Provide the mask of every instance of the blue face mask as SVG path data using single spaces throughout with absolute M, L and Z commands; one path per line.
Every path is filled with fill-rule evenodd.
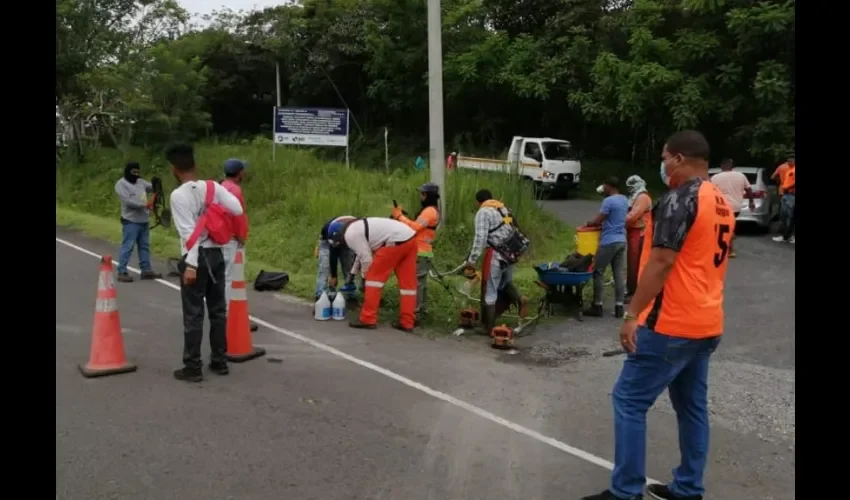
M 661 179 L 664 184 L 664 185 L 669 187 L 669 177 L 667 176 L 664 162 L 662 161 L 660 165 L 660 175 Z

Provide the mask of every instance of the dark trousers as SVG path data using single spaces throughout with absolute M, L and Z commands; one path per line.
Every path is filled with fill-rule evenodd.
M 788 240 L 795 235 L 796 217 L 796 205 L 794 204 L 791 208 L 791 214 L 789 218 L 783 233 L 783 239 Z
M 191 286 L 183 283 L 182 274 L 185 269 L 185 255 L 178 266 L 181 276 L 181 293 L 184 330 L 184 343 L 183 362 L 185 367 L 194 370 L 200 370 L 202 366 L 201 349 L 203 334 L 205 299 L 210 323 L 209 339 L 211 350 L 211 363 L 219 365 L 226 364 L 226 312 L 225 289 L 225 271 L 226 265 L 221 248 L 201 248 L 199 257 L 196 281 Z

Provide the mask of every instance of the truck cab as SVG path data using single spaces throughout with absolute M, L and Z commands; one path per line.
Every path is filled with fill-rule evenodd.
M 577 155 L 569 141 L 546 137 L 538 138 L 514 136 L 508 154 L 508 162 L 515 166 L 520 175 L 534 182 L 537 188 L 545 192 L 566 192 L 579 187 L 580 183 L 581 165 Z

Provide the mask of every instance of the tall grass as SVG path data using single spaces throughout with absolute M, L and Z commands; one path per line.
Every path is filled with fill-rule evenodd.
M 415 172 L 411 166 L 386 173 L 353 165 L 349 170 L 343 165 L 321 161 L 308 151 L 279 147 L 276 162 L 272 163 L 270 142 L 264 138 L 249 143 L 235 144 L 199 144 L 195 150 L 200 176 L 220 180 L 222 161 L 234 157 L 248 161 L 247 179 L 243 185 L 251 227 L 246 253 L 250 271 L 255 272 L 261 267 L 285 271 L 292 277 L 286 291 L 310 299 L 314 291 L 316 263 L 313 253 L 320 228 L 329 218 L 343 214 L 388 217 L 395 198 L 413 216 L 419 205 L 416 187 L 428 180 L 428 172 Z M 521 226 L 534 244 L 517 275 L 518 285 L 527 293 L 539 295 L 533 284 L 534 272 L 530 269 L 531 263 L 562 259 L 573 247 L 572 229 L 539 208 L 528 185 L 507 175 L 460 171 L 448 174 L 445 196 L 447 223 L 441 226 L 435 246 L 435 264 L 446 270 L 462 262 L 470 246 L 474 230 L 475 191 L 486 188 L 513 209 Z M 131 159 L 142 162 L 142 178 L 162 177 L 167 193 L 176 186 L 161 155 L 137 150 L 126 156 L 116 150 L 106 149 L 89 152 L 86 164 L 60 164 L 56 174 L 57 223 L 74 225 L 97 236 L 115 240 L 120 237 L 119 206 L 113 190 L 115 181 L 122 175 L 124 163 Z M 426 322 L 439 329 L 452 328 L 456 320 L 458 300 L 432 281 L 429 285 L 429 304 Z M 175 256 L 180 252 L 174 229 L 156 228 L 152 237 L 154 254 Z M 387 308 L 395 315 L 397 292 L 388 288 L 384 294 Z

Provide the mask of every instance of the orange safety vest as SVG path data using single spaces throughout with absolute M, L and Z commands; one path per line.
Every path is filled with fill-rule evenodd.
M 418 248 L 417 256 L 429 257 L 433 257 L 433 249 L 432 245 L 435 239 L 437 226 L 439 222 L 440 214 L 434 206 L 430 206 L 423 209 L 414 221 L 404 216 L 399 217 L 399 221 L 404 223 L 416 232 L 416 236 Z
M 651 196 L 646 192 L 642 192 L 635 200 L 635 204 L 641 196 L 646 196 L 649 200 L 650 204 L 648 209 L 634 222 L 632 227 L 641 229 L 642 230 L 649 225 L 651 217 L 652 201 Z M 630 205 L 629 210 L 633 209 Z
M 723 333 L 724 314 L 723 309 L 723 291 L 728 262 L 729 247 L 735 226 L 735 217 L 720 190 L 711 182 L 703 182 L 699 189 L 697 204 L 697 214 L 674 264 L 665 281 L 662 291 L 639 315 L 639 323 L 654 331 L 668 336 L 695 339 L 715 337 Z M 643 250 L 641 254 L 640 269 L 642 273 L 651 255 L 654 224 L 650 223 L 646 228 Z M 657 216 L 655 207 L 652 214 L 653 219 Z
M 795 194 L 795 166 L 791 166 L 781 177 L 781 189 L 782 193 Z

